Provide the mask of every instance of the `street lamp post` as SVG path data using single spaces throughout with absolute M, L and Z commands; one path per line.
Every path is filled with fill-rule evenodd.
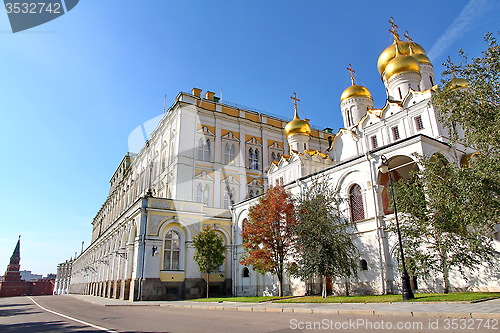
M 389 167 L 388 159 L 383 155 L 381 157 L 382 164 L 379 167 L 379 171 L 385 174 L 386 173 L 388 174 L 390 190 L 394 209 L 394 213 L 396 224 L 397 234 L 398 238 L 400 255 L 402 264 L 402 294 L 403 300 L 409 300 L 414 299 L 414 295 L 411 288 L 410 279 L 406 267 L 404 254 L 401 235 L 398 217 L 397 210 L 396 200 L 393 187 L 393 182 Z

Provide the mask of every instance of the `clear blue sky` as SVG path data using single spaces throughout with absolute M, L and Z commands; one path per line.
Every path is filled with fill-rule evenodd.
M 448 55 L 458 61 L 458 49 L 463 48 L 474 58 L 485 48 L 483 37 L 485 32 L 499 32 L 500 2 L 493 0 L 420 1 L 416 2 L 359 0 L 354 2 L 321 0 L 241 1 L 214 1 L 188 0 L 176 1 L 86 0 L 80 2 L 73 10 L 55 20 L 24 32 L 12 34 L 5 11 L 0 9 L 0 144 L 2 156 L 0 164 L 0 276 L 5 269 L 19 234 L 21 234 L 21 268 L 40 274 L 55 272 L 57 264 L 80 252 L 82 240 L 89 245 L 92 220 L 107 196 L 109 179 L 128 148 L 128 136 L 137 126 L 162 113 L 164 94 L 169 106 L 179 91 L 189 91 L 194 87 L 218 92 L 223 89 L 223 99 L 289 118 L 293 109 L 289 96 L 296 91 L 300 100 L 300 116 L 311 119 L 313 125 L 338 129 L 342 124 L 339 108 L 339 96 L 350 83 L 346 68 L 350 62 L 356 71 L 357 83 L 364 85 L 373 93 L 376 108 L 385 104 L 385 93 L 376 68 L 377 56 L 392 42 L 387 20 L 393 15 L 402 35 L 408 29 L 412 38 L 430 53 L 437 76 L 443 71 L 442 63 Z

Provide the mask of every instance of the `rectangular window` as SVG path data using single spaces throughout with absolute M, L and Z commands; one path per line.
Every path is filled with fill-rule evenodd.
M 423 121 L 422 120 L 421 116 L 418 116 L 414 118 L 416 129 L 419 131 L 423 129 L 424 129 Z
M 377 136 L 371 136 L 370 139 L 371 141 L 372 149 L 374 149 L 378 147 L 378 143 Z
M 400 136 L 398 126 L 394 126 L 393 128 L 392 126 L 392 130 L 393 140 L 399 140 L 400 138 Z

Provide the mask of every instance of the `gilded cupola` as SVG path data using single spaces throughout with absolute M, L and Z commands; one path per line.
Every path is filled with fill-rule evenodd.
M 449 56 L 448 57 L 447 62 L 448 62 L 451 73 L 452 79 L 447 83 L 446 87 L 453 90 L 458 89 L 462 89 L 470 87 L 470 83 L 466 79 L 462 78 L 457 78 L 455 74 L 454 67 L 454 65 Z
M 294 99 L 294 119 L 287 124 L 284 129 L 284 134 L 288 137 L 295 134 L 301 134 L 310 135 L 311 131 L 311 128 L 308 122 L 308 120 L 303 120 L 299 118 L 298 114 L 298 110 L 297 101 L 299 101 L 300 100 L 296 98 L 296 93 L 294 93 L 294 97 L 291 98 Z
M 397 30 L 398 26 L 394 22 L 394 18 L 391 17 L 390 21 L 391 27 L 390 31 L 393 36 L 394 40 L 393 44 L 387 47 L 380 55 L 378 59 L 377 66 L 379 73 L 382 74 L 385 72 L 385 77 L 387 78 L 393 75 L 396 68 L 398 73 L 407 70 L 420 71 L 420 67 L 419 64 L 430 64 L 430 61 L 426 54 L 426 52 L 423 47 L 413 41 L 410 37 L 407 30 L 404 36 L 407 38 L 407 41 L 401 41 Z M 391 72 L 392 75 L 388 75 L 387 72 Z M 404 57 L 411 57 L 412 59 Z
M 372 99 L 372 97 L 370 92 L 366 87 L 354 84 L 345 89 L 341 95 L 340 100 L 341 102 L 348 98 L 359 96 L 366 97 Z
M 354 77 L 354 73 L 357 72 L 353 69 L 351 64 L 350 63 L 348 68 L 347 66 L 347 69 L 350 73 L 351 85 L 343 91 L 340 98 L 340 102 L 341 102 L 349 98 L 358 96 L 365 97 L 372 99 L 372 97 L 370 91 L 365 87 L 360 85 L 356 85 L 355 82 Z
M 399 73 L 412 71 L 415 72 L 420 72 L 421 69 L 418 60 L 412 56 L 399 53 L 399 48 L 397 43 L 395 46 L 397 55 L 393 59 L 389 61 L 384 70 L 384 75 L 387 80 L 394 75 Z

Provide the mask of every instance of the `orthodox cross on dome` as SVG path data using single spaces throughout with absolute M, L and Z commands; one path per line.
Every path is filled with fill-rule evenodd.
M 413 39 L 411 37 L 410 39 L 409 33 L 407 30 L 404 35 L 404 36 L 407 40 L 408 41 L 411 43 L 413 43 Z
M 398 25 L 396 25 L 393 17 L 391 15 L 389 22 L 391 25 L 391 29 L 389 29 L 389 33 L 390 31 L 394 38 L 394 41 L 396 41 L 400 40 L 399 35 L 397 31 Z
M 294 92 L 292 97 L 290 97 L 293 101 L 294 99 L 294 105 L 295 117 L 298 118 L 298 102 L 300 102 L 300 99 L 298 99 L 296 93 Z
M 354 74 L 355 73 L 357 72 L 352 68 L 352 64 L 349 64 L 349 68 L 348 66 L 347 69 L 350 73 L 350 77 L 352 85 L 355 85 Z
M 409 43 L 410 53 L 411 56 L 414 52 L 413 48 L 414 44 L 415 44 L 413 40 L 409 35 L 408 31 L 405 31 L 404 37 L 406 38 Z

